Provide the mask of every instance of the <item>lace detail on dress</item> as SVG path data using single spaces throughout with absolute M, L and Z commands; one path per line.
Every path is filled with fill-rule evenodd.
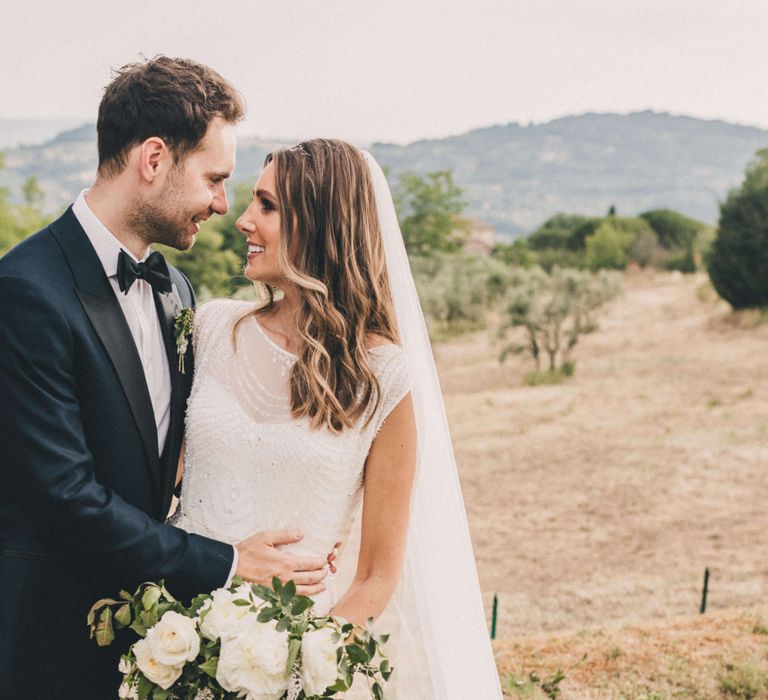
M 296 553 L 326 555 L 337 541 L 347 539 L 348 530 L 361 503 L 363 469 L 370 447 L 387 414 L 395 407 L 411 387 L 402 349 L 392 344 L 371 348 L 371 364 L 381 385 L 381 399 L 368 425 L 362 418 L 356 426 L 337 435 L 325 430 L 311 430 L 308 420 L 291 417 L 288 380 L 296 357 L 274 343 L 263 330 L 256 316 L 247 316 L 239 326 L 236 345 L 232 338 L 233 325 L 255 307 L 249 302 L 218 300 L 202 305 L 196 315 L 194 333 L 196 370 L 187 413 L 185 470 L 180 507 L 175 526 L 233 544 L 260 530 L 299 528 L 306 534 L 303 540 L 289 548 Z

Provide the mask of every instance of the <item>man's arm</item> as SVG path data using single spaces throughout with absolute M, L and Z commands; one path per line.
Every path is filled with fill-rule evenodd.
M 0 277 L 0 446 L 2 478 L 7 494 L 13 501 L 38 510 L 35 519 L 50 522 L 51 539 L 73 556 L 81 556 L 102 571 L 147 580 L 164 578 L 178 590 L 189 585 L 191 594 L 221 586 L 232 564 L 233 550 L 227 545 L 160 524 L 96 481 L 92 455 L 85 441 L 75 378 L 75 341 L 66 320 L 52 300 L 34 284 L 25 279 Z

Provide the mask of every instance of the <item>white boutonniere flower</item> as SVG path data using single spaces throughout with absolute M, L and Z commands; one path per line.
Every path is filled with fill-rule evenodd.
M 190 338 L 193 332 L 194 308 L 183 308 L 175 315 L 174 326 L 174 333 L 176 340 L 177 353 L 179 362 L 178 367 L 180 373 L 185 374 L 185 355 L 187 351 Z

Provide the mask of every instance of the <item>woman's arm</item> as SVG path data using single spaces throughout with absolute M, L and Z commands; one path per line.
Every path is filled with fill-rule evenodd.
M 365 465 L 363 509 L 360 552 L 355 577 L 349 588 L 331 612 L 357 624 L 364 624 L 368 618 L 375 618 L 384 610 L 396 587 L 402 568 L 405 550 L 411 495 L 416 465 L 417 436 L 412 401 L 409 392 L 387 417 L 374 442 Z

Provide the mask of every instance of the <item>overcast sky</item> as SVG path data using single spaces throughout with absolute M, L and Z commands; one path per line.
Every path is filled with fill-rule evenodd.
M 337 136 L 360 142 L 382 140 L 401 142 L 448 135 L 491 124 L 539 122 L 586 111 L 632 111 L 650 109 L 768 127 L 768 0 L 378 0 L 221 0 L 202 3 L 195 0 L 73 0 L 2 0 L 0 31 L 0 118 L 75 118 L 94 121 L 101 91 L 110 78 L 110 69 L 158 53 L 190 57 L 209 64 L 234 82 L 246 98 L 250 116 L 245 131 L 265 137 Z

